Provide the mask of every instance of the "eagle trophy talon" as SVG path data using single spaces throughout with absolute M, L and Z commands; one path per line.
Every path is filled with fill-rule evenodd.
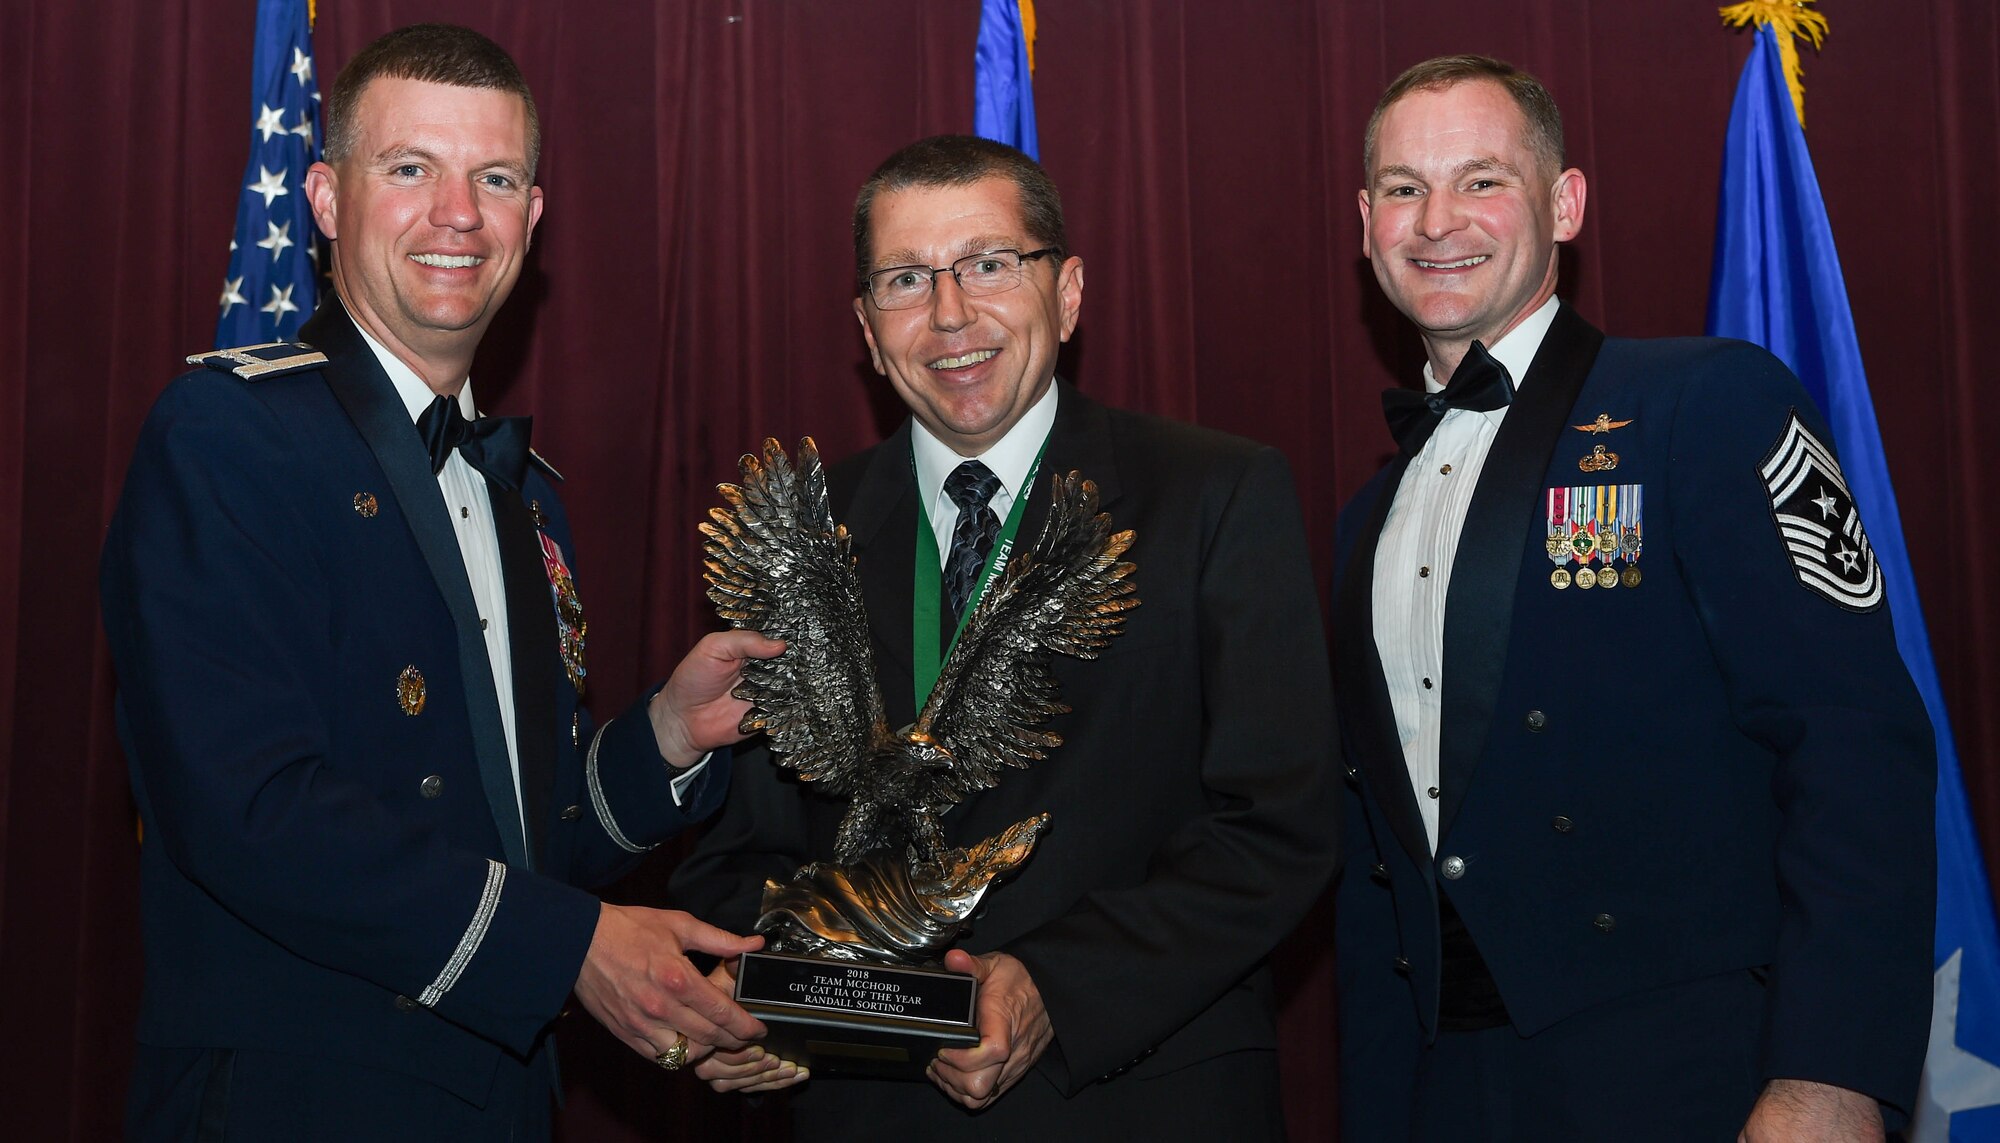
M 939 816 L 971 794 L 997 785 L 1004 767 L 1025 768 L 1062 741 L 1041 725 L 1064 710 L 1048 660 L 1052 652 L 1093 659 L 1123 628 L 1124 614 L 1138 604 L 1125 555 L 1135 533 L 1112 531 L 1094 484 L 1074 472 L 1052 477 L 1050 515 L 1031 551 L 1012 560 L 977 602 L 915 723 L 893 732 L 887 727 L 849 534 L 832 520 L 821 459 L 810 437 L 800 441 L 795 465 L 774 438 L 739 462 L 741 482 L 717 487 L 724 501 L 702 525 L 708 596 L 726 623 L 787 641 L 787 653 L 772 660 L 747 660 L 735 696 L 753 704 L 740 728 L 766 732 L 776 761 L 827 795 L 850 802 L 837 833 L 834 863 L 809 863 L 785 882 L 767 881 L 757 931 L 768 934 L 770 950 L 897 964 L 935 964 L 994 883 L 1026 862 L 1050 818 L 1042 813 L 966 849 L 948 848 Z

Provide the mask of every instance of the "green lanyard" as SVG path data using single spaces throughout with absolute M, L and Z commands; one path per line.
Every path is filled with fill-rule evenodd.
M 940 651 L 937 636 L 940 621 L 942 586 L 941 556 L 926 505 L 919 504 L 912 612 L 912 651 L 915 711 L 921 714 L 950 650 Z M 953 647 L 991 577 L 1005 567 L 1015 536 L 1020 527 L 1047 444 L 1046 439 L 1031 466 L 955 628 L 951 643 Z

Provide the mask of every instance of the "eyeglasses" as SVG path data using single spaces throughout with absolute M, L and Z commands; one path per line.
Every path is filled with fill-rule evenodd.
M 1026 262 L 1061 253 L 1058 247 L 1047 247 L 1026 253 L 1007 249 L 989 251 L 960 258 L 944 269 L 918 265 L 891 267 L 871 273 L 866 280 L 867 290 L 876 307 L 885 311 L 911 308 L 925 303 L 932 295 L 936 274 L 950 273 L 966 296 L 977 297 L 1001 293 L 1019 286 Z

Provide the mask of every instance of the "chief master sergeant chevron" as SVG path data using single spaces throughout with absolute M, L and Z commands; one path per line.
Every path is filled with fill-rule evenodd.
M 1387 297 L 1420 329 L 1428 353 L 1427 397 L 1398 389 L 1385 402 L 1402 455 L 1342 513 L 1334 605 L 1337 711 L 1359 798 L 1349 799 L 1347 878 L 1336 899 L 1344 1135 L 1364 1140 L 1876 1140 L 1913 1106 L 1930 1010 L 1934 753 L 1925 713 L 1897 655 L 1877 569 L 1817 409 L 1779 361 L 1741 341 L 1608 339 L 1555 297 L 1557 250 L 1583 223 L 1585 177 L 1563 163 L 1560 114 L 1539 81 L 1499 61 L 1464 55 L 1419 63 L 1388 87 L 1367 130 L 1362 246 Z
M 581 708 L 586 628 L 568 525 L 548 467 L 527 451 L 527 420 L 478 418 L 467 377 L 474 349 L 516 280 L 544 199 L 532 180 L 540 143 L 534 102 L 511 58 L 476 32 L 433 24 L 390 33 L 354 57 L 328 100 L 326 157 L 305 182 L 318 225 L 333 242 L 334 293 L 293 344 L 217 355 L 164 391 L 143 430 L 103 556 L 103 616 L 120 677 L 119 725 L 145 830 L 142 863 L 146 979 L 127 1129 L 134 1139 L 546 1139 L 554 1073 L 547 1031 L 571 992 L 627 1045 L 671 1068 L 763 1030 L 690 966 L 683 949 L 727 956 L 759 946 L 679 913 L 604 904 L 575 886 L 609 880 L 655 843 L 719 805 L 728 778 L 726 751 L 746 706 L 728 696 L 743 657 L 775 655 L 783 645 L 739 632 L 704 638 L 659 691 L 599 728 Z

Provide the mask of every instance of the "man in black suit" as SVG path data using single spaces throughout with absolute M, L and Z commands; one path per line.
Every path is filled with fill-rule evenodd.
M 1054 823 L 1025 868 L 993 891 L 971 934 L 945 965 L 981 978 L 978 1046 L 939 1054 L 926 1084 L 818 1078 L 792 1100 L 801 1138 L 1280 1138 L 1271 980 L 1263 958 L 1304 912 L 1333 869 L 1336 785 L 1325 654 L 1294 490 L 1281 454 L 1240 439 L 1098 405 L 1054 376 L 1058 349 L 1075 328 L 1083 296 L 1083 260 L 1069 254 L 1056 188 L 1037 164 L 1009 147 L 969 137 L 934 137 L 897 152 L 865 184 L 856 208 L 857 314 L 873 361 L 913 414 L 890 439 L 831 470 L 833 513 L 852 533 L 890 725 L 909 723 L 918 704 L 912 664 L 936 656 L 973 593 L 952 600 L 952 584 L 976 585 L 983 546 L 1028 499 L 1017 543 L 1030 544 L 1047 510 L 1047 477 L 1074 469 L 1096 482 L 1116 528 L 1134 528 L 1139 606 L 1098 661 L 1055 661 L 1069 713 L 1051 722 L 1065 744 L 944 816 L 948 842 L 963 846 L 1045 810 Z M 675 878 L 680 900 L 717 923 L 744 924 L 756 916 L 762 883 L 830 853 L 839 807 L 745 757 L 725 811 Z M 798 1069 L 756 1050 L 717 1055 L 698 1070 L 719 1089 L 759 1090 L 798 1082 Z M 912 619 L 925 596 L 944 602 L 926 625 Z
M 607 905 L 577 886 L 606 882 L 661 840 L 720 804 L 729 760 L 703 754 L 732 741 L 746 705 L 728 696 L 743 657 L 774 655 L 782 646 L 742 632 L 705 638 L 664 686 L 599 728 L 583 709 L 586 620 L 554 471 L 529 452 L 527 419 L 479 418 L 467 380 L 475 347 L 514 284 L 541 208 L 534 103 L 512 59 L 477 32 L 433 25 L 402 29 L 365 48 L 339 77 L 327 105 L 327 157 L 305 180 L 318 224 L 333 243 L 333 293 L 302 333 L 310 341 L 205 354 L 160 397 L 142 433 L 103 555 L 103 619 L 120 676 L 119 725 L 141 814 L 146 979 L 128 1121 L 134 1139 L 546 1139 L 555 1073 L 546 1034 L 571 993 L 625 1043 L 669 1068 L 763 1030 L 689 965 L 683 949 L 728 956 L 758 946 L 677 912 Z
M 1819 416 L 1797 381 L 1772 356 L 1742 342 L 1608 340 L 1555 298 L 1558 244 L 1578 234 L 1586 201 L 1583 173 L 1563 167 L 1560 115 L 1534 77 L 1482 56 L 1420 63 L 1389 87 L 1370 122 L 1361 209 L 1364 249 L 1386 294 L 1423 332 L 1428 395 L 1394 391 L 1384 400 L 1402 455 L 1342 512 L 1334 606 L 1340 722 L 1349 761 L 1348 870 L 1336 902 L 1345 1134 L 1363 1140 L 1868 1140 L 1910 1111 L 1926 1043 L 1933 907 L 1932 742 L 1924 712 L 1897 655 L 1877 569 Z

